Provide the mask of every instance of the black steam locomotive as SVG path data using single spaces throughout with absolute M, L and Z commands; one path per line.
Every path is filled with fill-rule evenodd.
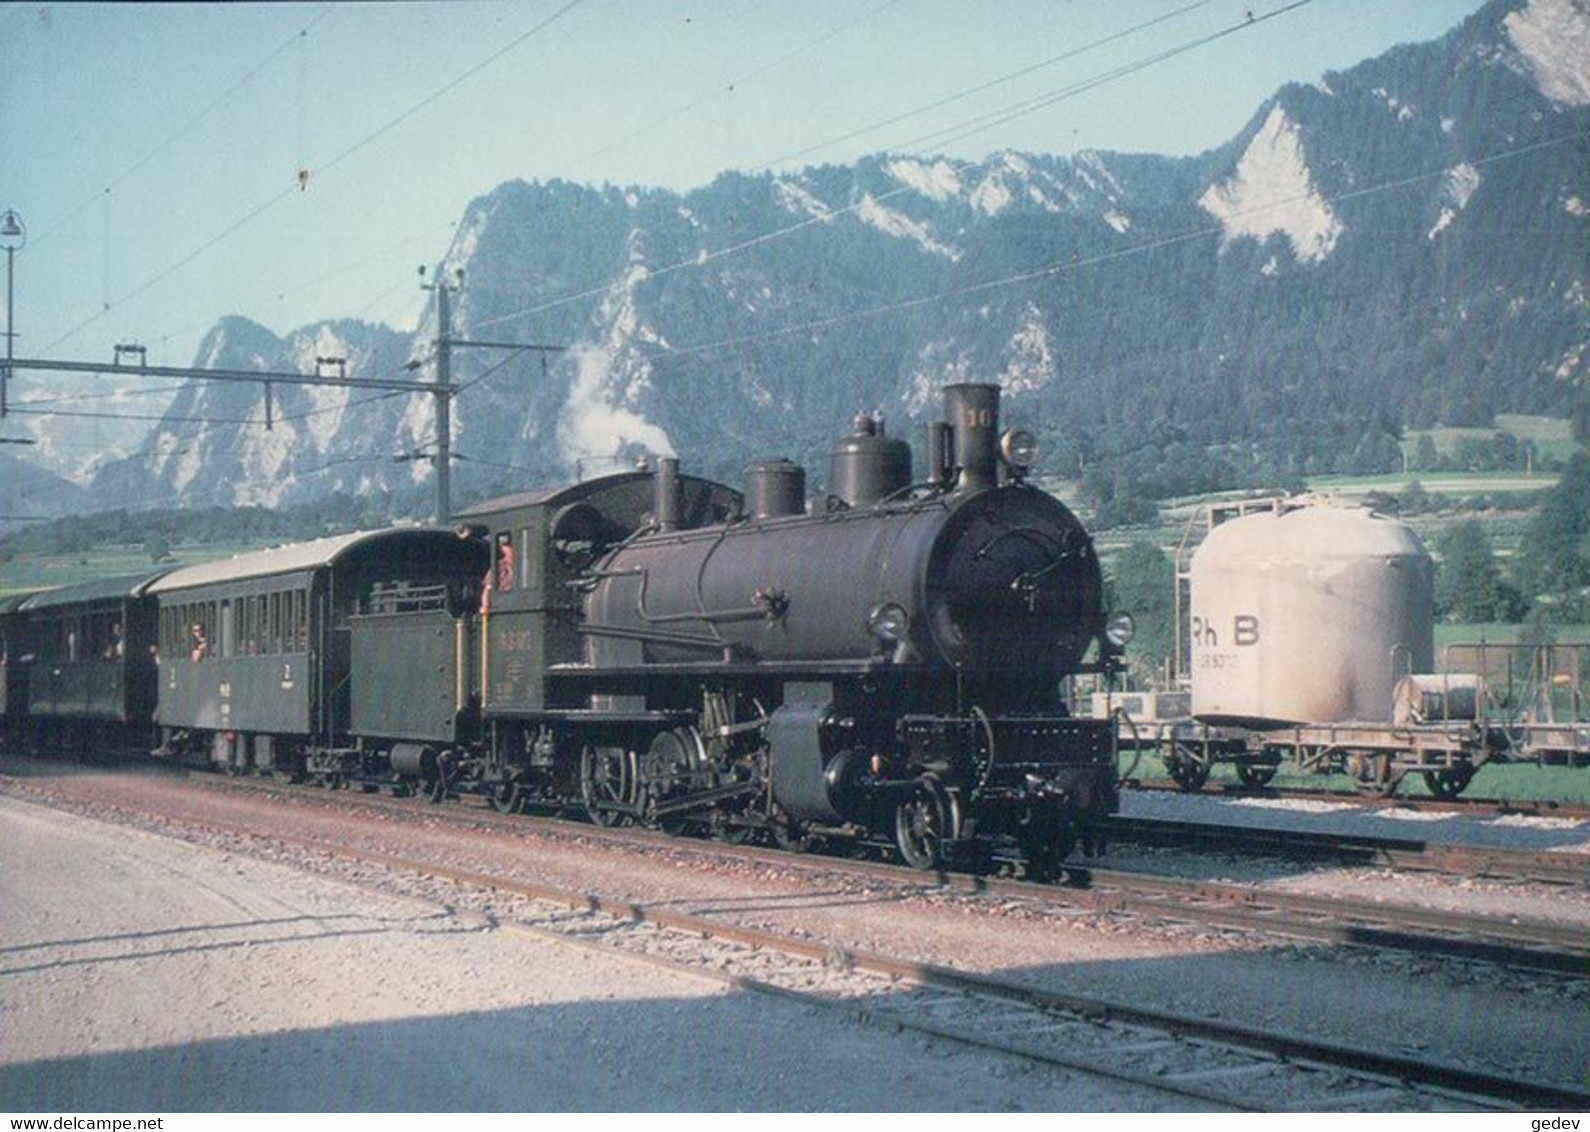
M 1070 716 L 1062 688 L 1071 675 L 1115 670 L 1130 621 L 1108 619 L 1093 542 L 1066 506 L 1025 482 L 1030 437 L 998 430 L 999 387 L 964 384 L 946 388 L 946 419 L 929 426 L 928 479 L 912 483 L 910 447 L 865 415 L 832 454 L 828 497 L 808 511 L 803 469 L 783 459 L 751 465 L 744 492 L 679 472 L 677 463 L 492 501 L 463 513 L 458 533 L 415 529 L 345 537 L 179 570 L 144 584 L 159 640 L 159 752 L 240 769 L 273 769 L 341 785 L 486 795 L 501 810 L 579 805 L 599 824 L 633 821 L 740 840 L 760 833 L 792 847 L 820 837 L 893 842 L 904 860 L 923 869 L 1018 855 L 1033 873 L 1049 872 L 1117 806 L 1113 723 Z

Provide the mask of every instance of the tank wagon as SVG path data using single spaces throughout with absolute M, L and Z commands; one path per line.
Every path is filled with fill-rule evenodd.
M 1433 645 L 1433 562 L 1417 535 L 1402 522 L 1369 511 L 1304 498 L 1238 506 L 1239 516 L 1220 523 L 1212 513 L 1209 533 L 1192 558 L 1188 572 L 1189 706 L 1184 717 L 1134 722 L 1136 745 L 1157 745 L 1168 770 L 1184 789 L 1199 790 L 1216 762 L 1231 762 L 1246 786 L 1265 785 L 1286 760 L 1313 772 L 1345 771 L 1363 793 L 1390 794 L 1410 772 L 1421 775 L 1432 793 L 1449 798 L 1463 791 L 1478 768 L 1493 760 L 1590 763 L 1590 729 L 1576 700 L 1567 723 L 1552 714 L 1553 688 L 1563 682 L 1575 690 L 1583 683 L 1543 649 L 1523 666 L 1534 665 L 1546 718 L 1499 718 L 1486 675 L 1504 648 L 1451 646 L 1437 673 Z M 1453 656 L 1471 654 L 1470 669 L 1453 667 Z
M 1192 712 L 1200 721 L 1262 729 L 1306 723 L 1390 720 L 1394 686 L 1403 675 L 1430 672 L 1433 660 L 1433 562 L 1417 535 L 1404 523 L 1361 509 L 1323 505 L 1283 506 L 1216 525 L 1193 556 L 1190 568 Z

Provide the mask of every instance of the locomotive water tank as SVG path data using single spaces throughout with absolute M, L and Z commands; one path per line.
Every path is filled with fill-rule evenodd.
M 1279 504 L 1272 510 L 1244 516 L 1216 526 L 1191 560 L 1190 624 L 1193 715 L 1206 722 L 1258 727 L 1354 720 L 1385 722 L 1391 718 L 1393 691 L 1402 675 L 1430 670 L 1433 650 L 1433 564 L 1419 537 L 1404 523 L 1361 509 L 1319 504 Z

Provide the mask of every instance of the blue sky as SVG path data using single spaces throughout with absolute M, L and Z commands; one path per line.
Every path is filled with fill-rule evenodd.
M 323 316 L 409 323 L 422 306 L 413 268 L 441 257 L 466 203 L 507 179 L 565 179 L 690 189 L 729 169 L 792 168 L 884 150 L 913 153 L 922 134 L 1118 68 L 1284 7 L 1288 0 L 1009 0 L 996 4 L 926 0 L 707 0 L 539 0 L 523 3 L 184 5 L 0 4 L 1 203 L 24 216 L 30 243 L 16 256 L 18 355 L 109 360 L 114 342 L 139 340 L 156 363 L 189 365 L 202 334 L 221 315 L 242 313 L 281 333 Z M 945 152 L 975 159 L 998 150 L 1193 153 L 1227 141 L 1279 85 L 1348 67 L 1398 43 L 1437 37 L 1480 6 L 1477 0 L 1319 0 L 1035 113 L 955 141 Z M 870 125 L 1032 66 L 1032 72 L 940 109 L 830 144 Z

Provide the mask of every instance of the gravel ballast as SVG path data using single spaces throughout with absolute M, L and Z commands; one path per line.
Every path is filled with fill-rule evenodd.
M 148 808 L 185 822 L 211 820 L 383 849 L 423 859 L 669 907 L 753 926 L 792 931 L 848 947 L 990 972 L 1061 991 L 1124 998 L 1135 1003 L 1405 1052 L 1582 1087 L 1590 1060 L 1590 980 L 1536 975 L 1395 953 L 1289 942 L 1212 929 L 1151 924 L 1131 917 L 1039 910 L 1018 900 L 992 900 L 841 877 L 804 858 L 786 868 L 712 863 L 686 844 L 642 851 L 609 847 L 579 834 L 508 833 L 459 823 L 477 803 L 400 816 L 350 808 L 335 795 L 245 796 L 188 781 L 123 774 L 46 773 L 0 786 L 113 817 L 111 807 Z M 1527 916 L 1578 919 L 1586 899 L 1584 890 L 1440 881 L 1442 894 L 1469 906 Z M 1406 899 L 1407 886 L 1433 883 L 1368 869 L 1281 867 L 1265 883 L 1349 892 L 1371 884 L 1390 899 Z M 1187 853 L 1181 865 L 1220 877 L 1224 861 Z M 303 853 L 266 850 L 285 862 L 321 869 Z M 840 1101 L 807 1096 L 790 1107 L 853 1107 Z M 779 1102 L 725 1100 L 727 1106 L 786 1108 Z M 433 901 L 449 897 L 419 886 L 413 889 Z M 1123 1097 L 1101 1107 L 1143 1107 Z M 390 977 L 414 978 L 412 963 Z M 222 837 L 210 843 L 242 849 Z M 914 1107 L 895 1097 L 886 1104 Z
M 0 797 L 0 907 L 0 1110 L 33 1112 L 242 1110 L 951 1109 L 970 1110 L 1180 1108 L 1176 1099 L 872 1026 L 830 1012 L 726 989 L 714 982 L 495 926 L 494 917 L 421 899 L 376 893 L 322 876 Z

